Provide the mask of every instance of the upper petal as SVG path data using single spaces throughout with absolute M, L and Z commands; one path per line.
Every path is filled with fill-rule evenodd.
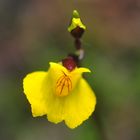
M 53 88 L 53 92 L 55 92 L 56 84 L 60 77 L 64 75 L 64 74 L 68 76 L 70 81 L 71 81 L 72 85 L 72 89 L 74 89 L 77 83 L 82 76 L 82 73 L 85 72 L 90 72 L 90 70 L 86 68 L 80 67 L 82 68 L 76 68 L 72 71 L 68 71 L 65 67 L 58 63 L 51 62 L 50 64 L 50 68 L 48 72 L 48 74 L 50 81 L 51 82 L 54 89 Z

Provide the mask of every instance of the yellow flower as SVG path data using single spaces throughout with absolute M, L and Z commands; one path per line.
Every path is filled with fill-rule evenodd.
M 69 33 L 70 32 L 78 27 L 81 29 L 85 30 L 86 28 L 86 27 L 82 22 L 80 18 L 79 14 L 76 9 L 75 11 L 74 9 L 73 14 L 73 15 L 70 26 L 68 28 Z
M 90 70 L 86 68 L 77 68 L 77 67 L 70 71 L 61 64 L 52 62 L 50 62 L 50 67 L 48 71 L 48 72 L 43 71 L 39 71 L 28 74 L 24 79 L 23 84 L 24 92 L 27 98 L 31 105 L 32 113 L 34 117 L 45 115 L 47 115 L 47 117 L 49 121 L 54 123 L 58 123 L 64 120 L 66 124 L 69 128 L 74 128 L 81 124 L 84 120 L 88 119 L 90 115 L 91 115 L 95 108 L 96 100 L 94 93 L 88 84 L 82 76 L 83 71 L 84 72 L 90 72 Z

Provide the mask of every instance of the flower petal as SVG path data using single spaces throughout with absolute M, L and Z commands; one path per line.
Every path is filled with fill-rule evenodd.
M 40 72 L 34 72 L 27 75 L 24 79 L 23 84 L 24 92 L 27 98 L 31 105 L 32 113 L 34 117 L 39 116 L 41 116 L 47 113 L 46 106 L 45 98 L 44 97 L 45 92 L 42 89 L 42 84 L 44 80 L 47 75 L 47 72 L 42 72 L 42 71 Z
M 76 68 L 73 72 L 72 70 L 72 74 L 78 74 L 76 73 L 82 74 L 84 72 L 91 72 L 88 68 L 80 67 L 81 68 Z
M 54 82 L 54 84 L 56 84 L 56 80 L 57 81 L 59 77 L 63 75 L 63 73 L 66 73 L 67 75 L 68 71 L 65 67 L 58 63 L 50 62 L 50 68 L 48 72 L 49 72 L 49 75 L 52 82 Z M 55 87 L 55 86 L 54 85 L 54 87 Z
M 48 110 L 47 117 L 49 121 L 54 123 L 58 123 L 64 120 L 64 111 L 63 113 L 64 107 L 64 103 L 65 103 L 62 97 L 53 96 L 53 94 L 49 99 L 49 103 L 47 105 Z
M 90 70 L 86 68 L 84 68 L 80 67 L 82 68 L 77 68 L 71 72 L 71 78 L 73 89 L 77 86 L 77 84 L 82 77 L 82 73 L 86 72 L 90 72 Z
M 91 115 L 95 108 L 96 102 L 96 98 L 93 91 L 92 90 L 86 81 L 83 78 L 78 82 L 77 86 L 73 92 L 67 98 L 65 102 L 65 122 L 68 127 L 73 128 L 74 128 L 81 124 L 84 120 L 88 119 L 90 115 Z
M 78 83 L 76 87 L 68 96 L 62 97 L 55 96 L 55 94 L 49 94 L 46 106 L 47 108 L 47 117 L 49 121 L 54 123 L 58 123 L 64 120 L 67 126 L 72 129 L 78 126 L 79 125 L 91 115 L 95 108 L 96 100 L 96 98 L 93 91 L 92 90 L 85 80 L 82 77 Z

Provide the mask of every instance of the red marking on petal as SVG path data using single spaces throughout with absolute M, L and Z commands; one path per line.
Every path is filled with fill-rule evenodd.
M 59 77 L 56 83 L 56 95 L 60 96 L 64 96 L 68 95 L 70 91 L 72 88 L 72 82 L 70 78 L 69 79 L 68 75 L 66 75 L 63 71 L 63 75 L 61 77 L 60 75 L 60 79 Z M 64 87 L 65 88 L 67 88 L 67 91 L 65 91 L 66 93 L 63 92 Z

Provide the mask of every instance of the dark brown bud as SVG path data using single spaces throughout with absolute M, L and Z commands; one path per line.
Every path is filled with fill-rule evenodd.
M 62 60 L 62 62 L 63 66 L 69 70 L 70 71 L 71 71 L 76 68 L 77 65 L 76 64 L 73 58 L 72 57 L 68 57 Z

